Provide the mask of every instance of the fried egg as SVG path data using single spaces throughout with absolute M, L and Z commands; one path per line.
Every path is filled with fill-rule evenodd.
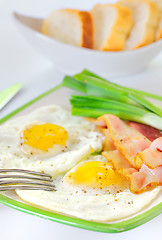
M 154 189 L 137 195 L 130 192 L 127 180 L 113 169 L 112 165 L 108 163 L 105 157 L 98 154 L 93 156 L 92 152 L 101 152 L 105 138 L 96 125 L 81 117 L 75 117 L 69 112 L 56 105 L 45 106 L 26 115 L 9 121 L 0 127 L 0 168 L 19 168 L 40 171 L 51 174 L 57 190 L 51 192 L 38 190 L 32 191 L 20 190 L 16 190 L 17 194 L 26 202 L 36 205 L 55 212 L 69 215 L 88 220 L 100 222 L 106 222 L 111 220 L 115 220 L 130 216 L 143 208 L 147 205 L 157 196 L 160 191 L 160 186 Z
M 85 161 L 78 164 L 67 173 L 64 178 L 63 181 L 67 188 L 71 186 L 71 189 L 78 187 L 78 189 L 82 188 L 81 189 L 87 192 L 92 191 L 90 192 L 95 194 L 98 193 L 116 193 L 125 189 L 128 188 L 128 183 L 125 177 L 122 175 L 116 172 L 110 164 L 106 162 L 96 160 L 90 161 Z
M 17 190 L 16 191 L 20 198 L 29 203 L 57 213 L 61 213 L 91 221 L 101 222 L 105 222 L 117 220 L 127 217 L 139 211 L 150 203 L 157 196 L 160 191 L 160 186 L 150 191 L 139 194 L 134 194 L 129 191 L 128 183 L 124 177 L 115 173 L 111 165 L 109 165 L 104 157 L 100 155 L 87 157 L 66 173 L 58 175 L 53 179 L 57 190 L 52 192 L 47 192 L 39 190 L 35 191 Z
M 71 113 L 56 105 L 52 105 L 48 106 L 45 106 L 29 114 L 9 121 L 0 127 L 0 167 L 5 168 L 17 168 L 30 169 L 39 171 L 43 171 L 54 176 L 56 172 L 60 173 L 60 172 L 69 170 L 86 156 L 95 151 L 101 151 L 104 140 L 104 136 L 96 126 L 84 118 L 71 116 Z M 64 170 L 65 162 L 67 163 Z

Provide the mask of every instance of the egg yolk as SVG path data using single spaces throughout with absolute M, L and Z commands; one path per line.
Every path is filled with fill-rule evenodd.
M 23 137 L 24 143 L 34 148 L 35 148 L 39 149 L 43 151 L 47 151 L 50 148 L 55 144 L 61 145 L 65 145 L 66 142 L 68 138 L 68 135 L 66 131 L 63 127 L 56 125 L 48 123 L 44 124 L 38 125 L 34 125 L 29 128 L 25 129 L 23 133 Z
M 107 163 L 96 161 L 89 161 L 83 163 L 76 168 L 74 172 L 72 172 L 68 173 L 65 177 L 65 181 L 71 184 L 76 185 L 80 185 L 89 187 L 93 188 L 97 188 L 101 189 L 113 185 L 123 186 L 127 184 L 127 181 L 125 177 L 118 173 L 113 170 L 111 166 Z

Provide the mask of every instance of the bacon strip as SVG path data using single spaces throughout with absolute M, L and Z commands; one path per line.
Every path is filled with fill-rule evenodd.
M 118 169 L 123 168 L 130 168 L 133 166 L 129 164 L 129 163 L 124 157 L 118 150 L 114 150 L 112 151 L 106 151 L 102 152 L 102 154 L 107 160 L 109 162 L 113 165 L 114 168 L 118 170 Z
M 98 121 L 101 121 L 103 125 L 103 120 L 104 120 L 109 130 L 110 137 L 112 140 L 115 146 L 118 150 L 132 166 L 137 167 L 134 160 L 137 153 L 142 151 L 149 147 L 151 143 L 151 141 L 149 140 L 144 136 L 140 133 L 134 129 L 128 126 L 126 123 L 115 116 L 110 114 L 106 114 L 98 118 Z
M 128 122 L 128 125 L 136 130 L 142 134 L 146 137 L 151 141 L 153 141 L 157 138 L 162 137 L 162 132 L 159 130 L 150 126 L 135 122 Z
M 138 170 L 132 168 L 130 169 L 121 169 L 118 171 L 119 173 L 124 175 L 128 180 L 130 184 L 130 191 L 134 193 L 141 193 L 141 192 L 146 190 L 152 186 L 162 185 L 162 167 L 158 167 L 154 169 L 152 169 L 148 168 L 144 163 L 139 171 L 136 171 Z
M 148 189 L 152 186 L 162 185 L 162 137 L 158 138 L 152 142 L 139 132 L 132 128 L 125 122 L 121 120 L 117 117 L 111 114 L 107 114 L 98 118 L 98 124 L 101 128 L 104 134 L 106 139 L 105 143 L 104 150 L 102 154 L 113 166 L 116 170 L 118 172 L 127 178 L 130 184 L 130 191 L 134 193 L 139 193 Z
M 150 149 L 155 150 L 159 150 L 157 151 L 162 152 L 162 137 L 158 138 L 151 143 L 150 148 Z
M 111 151 L 116 149 L 116 147 L 115 147 L 113 142 L 110 137 L 109 130 L 106 128 L 102 128 L 101 130 L 105 136 L 105 140 L 103 148 L 103 151 Z
M 148 167 L 152 169 L 162 166 L 162 137 L 161 137 L 159 138 L 158 138 L 152 142 L 149 148 L 144 150 L 144 151 L 137 153 L 137 155 L 135 157 L 135 163 L 138 168 L 142 168 L 141 167 L 143 163 L 148 166 Z

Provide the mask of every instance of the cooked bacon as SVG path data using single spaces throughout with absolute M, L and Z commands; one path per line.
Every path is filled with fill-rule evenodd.
M 129 163 L 124 157 L 118 150 L 114 150 L 112 151 L 106 151 L 102 152 L 102 154 L 107 160 L 109 162 L 113 165 L 114 168 L 118 170 L 118 169 L 123 168 L 130 168 L 133 166 L 129 164 Z
M 101 116 L 96 123 L 104 134 L 106 139 L 104 147 L 102 154 L 114 168 L 118 172 L 125 176 L 128 180 L 130 184 L 129 188 L 131 192 L 136 193 L 140 193 L 148 189 L 153 186 L 162 185 L 162 133 L 158 130 L 151 127 L 136 123 L 132 122 L 126 122 L 121 120 L 117 117 L 110 114 Z M 150 141 L 155 140 L 152 142 Z
M 148 189 L 153 186 L 162 185 L 162 137 L 157 138 L 152 143 L 149 139 L 155 139 L 155 135 L 157 137 L 157 130 L 143 125 L 144 124 L 129 123 L 125 122 L 121 120 L 117 117 L 111 114 L 107 114 L 98 118 L 98 124 L 101 128 L 104 134 L 106 139 L 104 147 L 104 151 L 102 154 L 113 166 L 116 170 L 118 172 L 125 176 L 129 180 L 130 186 L 130 191 L 134 193 L 139 193 Z M 145 130 L 141 131 L 131 127 L 133 124 Z M 154 136 L 147 133 L 148 129 L 154 130 Z M 150 136 L 148 140 L 144 135 L 145 135 Z
M 146 190 L 152 186 L 162 185 L 162 167 L 158 167 L 154 169 L 152 169 L 148 168 L 144 163 L 139 171 L 138 171 L 135 169 L 120 169 L 118 172 L 122 174 L 129 180 L 130 186 L 130 191 L 134 193 L 140 193 L 145 190 Z
M 133 168 L 129 168 L 127 169 L 123 168 L 118 171 L 118 172 L 123 175 L 128 179 L 129 183 L 129 187 L 130 191 L 134 193 L 138 193 L 142 191 L 142 187 L 145 180 L 145 176 L 146 175 L 142 174 L 135 169 Z
M 159 138 L 158 138 L 152 142 L 149 148 L 153 150 L 158 150 L 156 151 L 162 152 L 162 137 L 161 137 Z
M 97 119 L 103 123 L 103 119 L 104 120 L 109 130 L 110 137 L 118 151 L 122 153 L 122 154 L 128 162 L 136 168 L 135 164 L 134 159 L 137 153 L 142 151 L 149 147 L 151 143 L 151 141 L 149 140 L 144 136 L 140 133 L 134 129 L 128 126 L 126 123 L 115 116 L 110 114 L 106 114 Z
M 157 151 L 159 150 L 146 149 L 145 150 L 139 153 L 135 156 L 135 163 L 138 168 L 142 168 L 141 167 L 144 162 L 149 168 L 154 169 L 154 168 L 162 166 L 162 152 Z
M 162 184 L 162 167 L 158 167 L 154 169 L 151 169 L 144 164 L 143 164 L 140 170 L 140 172 L 143 172 L 145 174 L 146 178 L 145 185 L 149 183 L 146 182 L 150 181 L 151 182 L 155 182 L 159 184 Z
M 116 149 L 116 148 L 113 143 L 113 142 L 110 137 L 109 130 L 106 128 L 102 128 L 101 130 L 105 136 L 105 141 L 103 147 L 103 151 L 111 151 Z
M 161 137 L 159 138 L 158 138 L 151 143 L 150 147 L 141 152 L 137 153 L 135 157 L 135 163 L 138 168 L 142 168 L 141 167 L 143 163 L 148 166 L 148 167 L 152 169 L 162 166 L 162 137 Z
M 159 130 L 150 126 L 135 122 L 128 122 L 128 125 L 138 131 L 146 137 L 151 141 L 153 141 L 157 138 L 162 137 L 162 132 Z

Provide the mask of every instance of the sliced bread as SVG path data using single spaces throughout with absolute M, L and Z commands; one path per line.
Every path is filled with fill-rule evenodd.
M 131 29 L 133 24 L 132 15 L 131 11 L 126 7 L 124 7 L 114 4 L 96 4 L 91 11 L 92 16 L 94 25 L 94 47 L 96 50 L 109 51 L 120 51 L 124 49 L 125 45 L 126 39 Z
M 156 37 L 156 33 L 159 21 L 159 11 L 157 6 L 158 5 L 153 2 L 151 2 L 147 0 L 122 0 L 118 2 L 119 5 L 128 7 L 132 12 L 133 15 L 134 25 L 130 34 L 126 42 L 126 46 L 125 49 L 135 49 L 146 45 L 151 43 L 155 41 Z
M 156 3 L 159 8 L 160 14 L 160 19 L 158 27 L 156 34 L 156 40 L 158 40 L 162 38 L 162 0 L 151 0 L 151 1 Z
M 78 46 L 88 48 L 93 48 L 93 24 L 91 15 L 89 12 L 76 10 L 72 9 L 63 9 L 55 11 L 51 14 L 44 20 L 42 29 L 42 33 L 62 42 L 74 45 L 74 46 Z

